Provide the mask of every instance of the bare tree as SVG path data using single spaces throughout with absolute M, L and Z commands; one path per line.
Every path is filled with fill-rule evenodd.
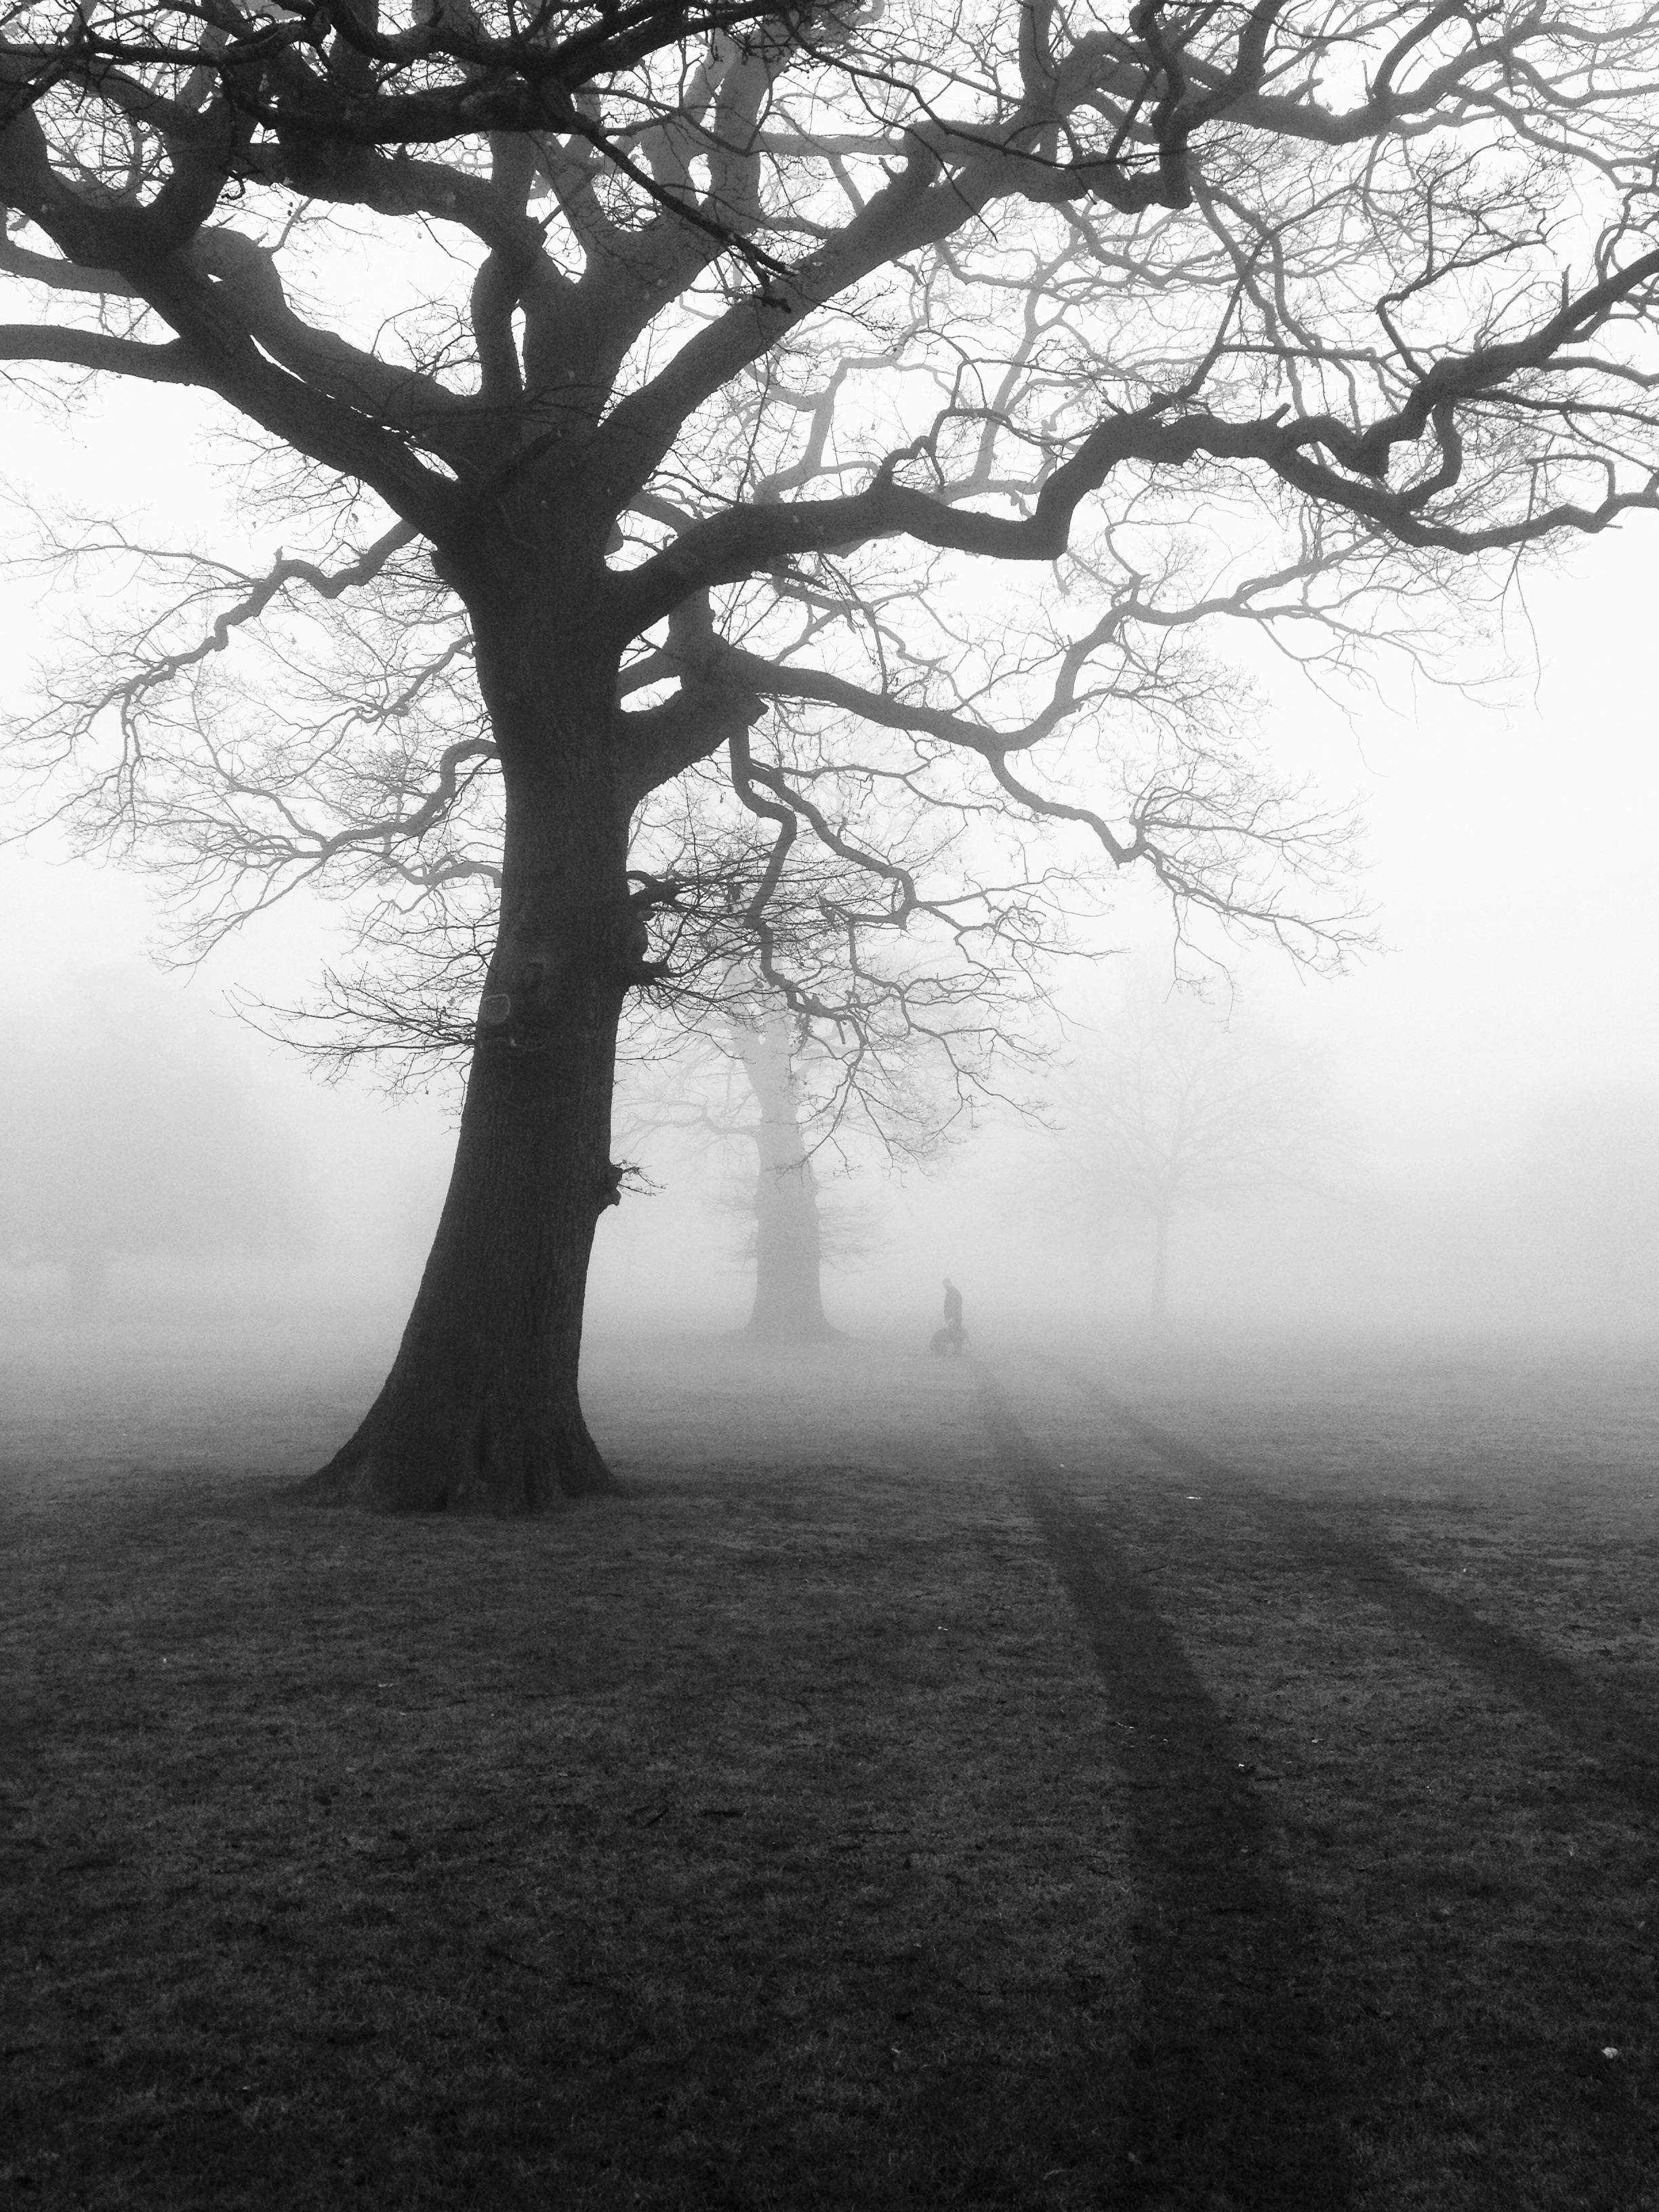
M 823 1311 L 821 1278 L 823 1244 L 817 1174 L 804 1118 L 787 1011 L 779 1008 L 734 1028 L 732 1042 L 749 1091 L 750 1114 L 728 1124 L 728 1133 L 752 1141 L 756 1160 L 751 1208 L 754 1225 L 755 1294 L 747 1328 L 752 1336 L 775 1343 L 807 1343 L 835 1335 Z
M 833 1025 L 838 1006 L 789 968 L 768 913 L 801 843 L 865 872 L 842 973 L 932 930 L 970 967 L 1006 909 L 943 901 L 840 818 L 849 791 L 876 831 L 887 802 L 1054 824 L 1072 854 L 1152 869 L 1181 905 L 1292 934 L 1282 866 L 1326 855 L 1322 825 L 1259 771 L 1191 637 L 1228 617 L 1340 661 L 1382 625 L 1443 623 L 1451 572 L 1497 573 L 1518 549 L 1657 504 L 1651 101 L 1659 31 L 1640 9 L 1279 0 L 1077 15 L 1044 0 L 772 9 L 421 0 L 406 15 L 364 0 L 16 0 L 0 33 L 0 270 L 21 307 L 0 337 L 21 394 L 108 377 L 192 387 L 228 451 L 264 443 L 251 494 L 289 516 L 276 564 L 156 566 L 112 530 L 61 533 L 65 553 L 134 585 L 139 603 L 88 681 L 59 683 L 28 726 L 93 836 L 160 838 L 185 883 L 232 916 L 321 872 L 349 887 L 400 868 L 423 888 L 473 881 L 446 825 L 487 786 L 501 818 L 500 903 L 449 1197 L 404 1339 L 384 1390 L 319 1489 L 388 1506 L 521 1511 L 608 1480 L 576 1397 L 583 1283 L 596 1218 L 617 1193 L 608 1127 L 617 1025 L 629 993 L 654 982 L 677 888 L 629 848 L 641 811 L 715 758 L 768 855 L 743 914 L 763 975 L 795 1009 Z M 262 620 L 303 683 L 303 607 L 363 593 L 396 608 L 408 641 L 372 726 L 342 705 L 327 747 L 216 726 L 211 662 Z M 471 717 L 434 757 L 399 742 L 404 704 L 463 671 Z
M 1191 996 L 1158 993 L 1140 979 L 1131 985 L 1102 1035 L 1066 1073 L 1059 1108 L 1060 1129 L 1049 1142 L 1044 1194 L 1048 1206 L 1063 1203 L 1073 1222 L 1083 1221 L 1098 1248 L 1125 1212 L 1150 1218 L 1155 1240 L 1149 1305 L 1156 1321 L 1168 1315 L 1170 1234 L 1177 1216 L 1194 1209 L 1226 1207 L 1269 1194 L 1314 1185 L 1332 1150 L 1334 1133 L 1316 1084 L 1304 1062 L 1229 1024 Z
M 917 1075 L 914 1054 L 840 1050 L 771 993 L 758 988 L 669 1058 L 645 1054 L 649 1073 L 630 1066 L 622 1091 L 626 1126 L 647 1144 L 651 1134 L 671 1129 L 720 1150 L 740 1146 L 744 1158 L 743 1199 L 732 1206 L 750 1224 L 745 1252 L 754 1262 L 754 1293 L 746 1330 L 756 1338 L 775 1345 L 805 1345 L 838 1335 L 823 1312 L 823 1265 L 868 1250 L 877 1233 L 869 1207 L 824 1197 L 825 1173 L 922 1164 L 939 1156 L 954 1134 L 960 1105 L 951 1088 L 931 1085 Z

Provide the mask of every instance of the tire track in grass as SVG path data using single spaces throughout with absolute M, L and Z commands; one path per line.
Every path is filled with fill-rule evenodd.
M 1272 1865 L 1270 1822 L 1216 1705 L 1097 1510 L 1085 1510 L 1018 1422 L 990 1370 L 975 1362 L 981 1417 L 1009 1474 L 1023 1494 L 1091 1645 L 1121 1730 L 1116 1760 L 1127 1783 L 1133 1873 L 1144 1902 L 1135 1923 L 1142 1992 L 1139 2028 L 1123 2091 L 1121 2204 L 1222 2212 L 1342 2212 L 1352 2193 L 1339 2130 L 1326 2026 L 1311 1993 L 1317 1975 L 1304 1906 Z
M 1310 1509 L 1251 1484 L 1203 1449 L 1145 1419 L 1127 1402 L 1053 1354 L 1037 1356 L 1184 1479 L 1216 1483 L 1276 1537 L 1294 1546 L 1307 1559 L 1347 1579 L 1388 1613 L 1399 1628 L 1417 1634 L 1527 1708 L 1594 1764 L 1587 1779 L 1647 1813 L 1659 1812 L 1659 1729 L 1653 1718 L 1576 1665 L 1513 1627 L 1493 1621 L 1414 1577 L 1378 1549 L 1318 1522 Z

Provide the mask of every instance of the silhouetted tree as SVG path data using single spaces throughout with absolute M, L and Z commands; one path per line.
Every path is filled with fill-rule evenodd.
M 608 1129 L 617 1025 L 629 993 L 656 981 L 676 890 L 629 842 L 652 797 L 715 758 L 769 854 L 745 912 L 761 972 L 795 1010 L 833 1027 L 838 1000 L 789 969 L 767 914 L 800 844 L 852 856 L 869 895 L 844 915 L 848 970 L 913 969 L 927 934 L 971 966 L 1006 910 L 919 886 L 881 841 L 884 805 L 940 805 L 968 821 L 1066 824 L 1109 864 L 1151 868 L 1180 902 L 1290 932 L 1277 864 L 1322 856 L 1322 835 L 1257 771 L 1213 677 L 1178 641 L 1212 617 L 1279 624 L 1340 656 L 1417 599 L 1431 629 L 1455 567 L 1659 502 L 1651 106 L 1659 31 L 1642 10 L 1284 0 L 1072 14 L 1043 0 L 797 8 L 328 0 L 19 0 L 0 29 L 0 273 L 20 305 L 0 351 L 33 382 L 115 376 L 195 389 L 204 403 L 187 435 L 265 441 L 264 501 L 286 501 L 285 553 L 270 568 L 199 561 L 121 632 L 105 617 L 93 675 L 61 682 L 28 728 L 54 769 L 79 747 L 86 834 L 155 839 L 222 916 L 321 875 L 350 888 L 400 869 L 422 890 L 469 880 L 449 820 L 487 787 L 502 823 L 499 913 L 448 1202 L 386 1387 L 318 1490 L 386 1506 L 520 1511 L 607 1481 L 576 1395 L 583 1284 L 597 1215 L 617 1194 Z M 358 594 L 394 613 L 404 645 L 380 719 L 221 723 L 210 663 L 263 617 L 304 687 L 301 605 Z M 465 668 L 473 716 L 436 750 L 401 741 L 406 701 Z M 66 537 L 67 553 L 131 580 L 144 546 L 108 529 Z M 852 793 L 873 834 L 856 842 L 840 825 Z
M 676 1037 L 660 1025 L 635 1043 L 620 1090 L 625 1144 L 649 1156 L 653 1140 L 671 1133 L 695 1150 L 740 1157 L 736 1194 L 729 1189 L 720 1207 L 744 1219 L 744 1260 L 753 1262 L 755 1280 L 747 1333 L 774 1344 L 809 1343 L 836 1336 L 823 1309 L 823 1267 L 867 1252 L 878 1237 L 868 1207 L 823 1195 L 823 1162 L 836 1174 L 927 1162 L 948 1144 L 961 1103 L 951 1087 L 915 1080 L 915 1059 L 890 1042 L 872 1065 L 860 1066 L 830 1048 L 814 1029 L 763 986 L 741 993 L 732 976 L 726 1019 Z

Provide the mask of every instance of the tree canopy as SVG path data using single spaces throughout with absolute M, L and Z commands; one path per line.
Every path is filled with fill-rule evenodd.
M 1246 908 L 1268 896 L 1249 863 L 1299 835 L 1212 713 L 1212 675 L 1170 643 L 1204 617 L 1323 617 L 1321 650 L 1377 621 L 1374 593 L 1439 586 L 1449 556 L 1510 550 L 1566 526 L 1594 529 L 1655 498 L 1650 369 L 1653 22 L 1648 11 L 1411 5 L 1203 7 L 538 8 L 175 5 L 11 8 L 0 43 L 0 267 L 34 318 L 0 327 L 0 360 L 200 386 L 310 466 L 289 474 L 294 519 L 319 558 L 287 557 L 244 592 L 222 571 L 219 620 L 187 664 L 285 595 L 348 592 L 433 557 L 476 627 L 483 606 L 551 629 L 574 617 L 621 673 L 610 714 L 616 776 L 634 803 L 724 745 L 734 796 L 774 843 L 824 834 L 809 799 L 823 761 L 760 756 L 746 734 L 763 709 L 836 708 L 860 721 L 870 776 L 955 800 L 961 785 L 1085 825 L 1115 862 L 1146 860 L 1184 893 Z M 300 848 L 431 840 L 479 756 L 471 738 L 439 758 L 416 805 L 343 808 Z M 144 705 L 185 673 L 149 622 L 119 681 L 58 702 L 70 726 Z M 1071 725 L 1106 781 L 1079 805 Z M 1009 567 L 990 605 L 979 577 L 984 558 Z

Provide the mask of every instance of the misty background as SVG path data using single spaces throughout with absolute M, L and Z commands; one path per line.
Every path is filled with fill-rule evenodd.
M 1648 628 L 1659 564 L 1640 526 L 1573 548 L 1570 561 L 1510 594 L 1503 635 L 1466 657 L 1472 670 L 1513 672 L 1477 700 L 1391 675 L 1369 704 L 1328 701 L 1294 672 L 1267 673 L 1271 752 L 1364 815 L 1362 893 L 1378 944 L 1343 976 L 1307 975 L 1272 949 L 1209 941 L 1188 966 L 1206 984 L 1170 1002 L 1249 1057 L 1297 1073 L 1302 1126 L 1281 1131 L 1274 1170 L 1183 1198 L 1170 1226 L 1167 1305 L 1171 1325 L 1639 1334 L 1659 1328 L 1659 1037 L 1653 969 L 1659 921 L 1651 848 L 1659 793 Z M 33 1334 L 159 1322 L 189 1331 L 243 1324 L 280 1345 L 343 1343 L 376 1355 L 396 1340 L 428 1246 L 449 1168 L 454 1093 L 386 1097 L 365 1077 L 329 1086 L 228 1010 L 233 994 L 292 1002 L 346 949 L 337 908 L 289 900 L 188 971 L 155 967 L 167 919 L 143 876 L 71 856 L 49 831 L 1 848 L 0 1314 Z M 991 1103 L 927 1171 L 888 1166 L 867 1140 L 817 1156 L 826 1224 L 825 1307 L 840 1327 L 932 1329 L 945 1272 L 964 1287 L 970 1332 L 1018 1333 L 1058 1316 L 1127 1330 L 1148 1316 L 1157 1237 L 1151 1215 L 1090 1151 L 1087 1103 L 1104 1054 L 1122 1048 L 1126 1006 L 1164 1002 L 1175 964 L 1168 914 L 1152 885 L 1126 878 L 1091 953 L 1056 970 L 1053 1061 L 1010 1083 L 1030 1114 Z M 753 1152 L 703 1134 L 629 1121 L 626 1070 L 618 1146 L 649 1183 L 601 1220 L 590 1295 L 590 1328 L 740 1328 L 749 1310 L 744 1207 Z M 21 673 L 46 625 L 27 576 L 0 585 L 5 668 Z

